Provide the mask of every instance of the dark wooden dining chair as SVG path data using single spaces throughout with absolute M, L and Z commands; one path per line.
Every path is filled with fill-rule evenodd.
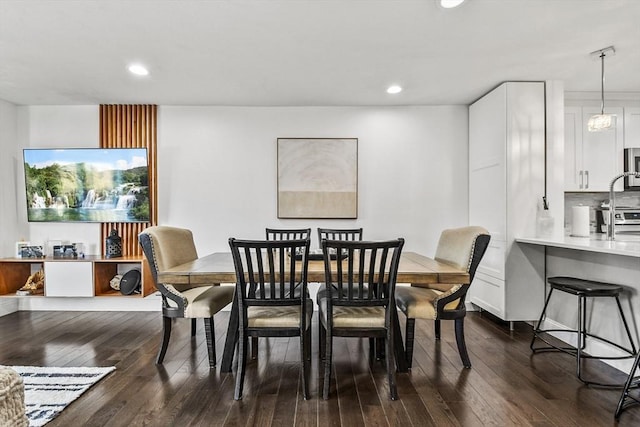
M 439 341 L 441 333 L 441 320 L 454 320 L 456 341 L 461 360 L 465 368 L 471 367 L 464 336 L 464 319 L 466 315 L 465 298 L 470 284 L 444 284 L 437 283 L 418 287 L 398 286 L 396 290 L 396 300 L 398 308 L 406 315 L 405 350 L 408 367 L 412 365 L 414 341 L 415 318 L 435 320 L 435 337 Z M 486 229 L 476 226 L 470 226 L 453 229 L 444 230 L 441 234 L 434 259 L 467 271 L 470 277 L 470 283 L 473 279 L 477 268 L 489 244 L 490 236 Z
M 266 228 L 265 231 L 267 240 L 289 240 L 310 239 L 311 233 L 311 228 L 289 229 Z M 251 337 L 251 359 L 257 359 L 258 351 L 258 336 Z
M 291 240 L 306 239 L 310 239 L 311 235 L 311 228 L 290 229 L 286 229 L 266 228 L 266 240 Z
M 324 355 L 324 375 L 323 398 L 328 400 L 330 392 L 333 345 L 333 337 L 366 337 L 383 339 L 386 347 L 386 366 L 391 400 L 396 400 L 398 396 L 395 375 L 396 367 L 394 357 L 393 336 L 395 313 L 395 292 L 397 272 L 404 239 L 376 242 L 332 240 L 321 241 L 324 259 L 326 288 L 318 293 L 320 333 L 320 356 Z M 343 250 L 349 255 L 341 262 L 331 258 L 331 253 L 343 253 Z M 337 263 L 336 268 L 332 270 L 332 263 Z
M 229 241 L 236 273 L 236 297 L 238 304 L 238 364 L 234 400 L 242 399 L 244 379 L 246 369 L 248 337 L 300 337 L 301 380 L 304 400 L 309 399 L 309 386 L 308 381 L 311 347 L 311 320 L 313 312 L 313 303 L 307 296 L 307 288 L 309 239 L 272 241 L 240 240 L 232 238 Z M 299 250 L 304 255 L 299 258 L 293 255 Z
M 363 236 L 363 228 L 341 229 L 322 228 L 318 228 L 318 234 L 319 242 L 322 242 L 323 239 L 332 240 L 361 241 Z
M 209 361 L 209 365 L 212 369 L 216 364 L 214 315 L 231 302 L 234 294 L 234 288 L 230 286 L 209 285 L 199 286 L 180 284 L 161 283 L 157 281 L 158 272 L 167 270 L 171 268 L 197 259 L 198 257 L 191 230 L 166 226 L 153 226 L 144 230 L 139 236 L 139 242 L 148 261 L 156 287 L 160 292 L 162 300 L 162 309 L 163 329 L 162 340 L 156 363 L 161 364 L 164 360 L 171 334 L 172 320 L 179 318 L 191 318 L 191 337 L 195 336 L 197 318 L 203 318 L 204 322 Z

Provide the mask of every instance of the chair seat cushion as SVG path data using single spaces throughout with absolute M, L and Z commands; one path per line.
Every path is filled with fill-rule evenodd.
M 377 307 L 363 307 L 341 306 L 333 306 L 333 328 L 385 328 L 385 308 L 381 306 Z M 326 328 L 327 320 L 327 294 L 326 289 L 322 293 L 318 293 L 318 301 L 320 318 Z
M 435 320 L 437 318 L 436 305 L 437 301 L 450 292 L 444 292 L 437 289 L 422 288 L 418 287 L 398 286 L 395 293 L 396 305 L 408 318 L 415 318 Z M 455 300 L 445 305 L 445 310 L 452 310 L 456 308 L 459 300 Z
M 596 296 L 614 296 L 618 295 L 622 292 L 623 287 L 619 285 L 582 279 L 571 277 L 551 277 L 547 279 L 552 288 L 575 295 Z
M 185 313 L 185 317 L 190 318 L 204 318 L 211 317 L 231 302 L 233 298 L 235 287 L 226 285 L 220 286 L 206 286 L 196 287 L 182 291 L 182 296 L 186 297 L 187 303 Z
M 251 306 L 247 308 L 248 328 L 300 328 L 301 306 Z M 313 313 L 313 302 L 309 298 L 306 302 L 306 324 L 307 328 L 310 326 Z

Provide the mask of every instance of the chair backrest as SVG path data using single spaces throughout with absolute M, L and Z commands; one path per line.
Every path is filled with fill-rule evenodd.
M 404 238 L 394 240 L 384 241 L 366 241 L 322 240 L 322 246 L 325 271 L 325 280 L 328 288 L 332 286 L 331 298 L 327 298 L 329 309 L 331 305 L 350 306 L 376 306 L 395 307 L 394 298 L 398 267 L 404 242 Z M 346 258 L 340 261 L 331 260 L 331 253 L 347 254 Z
M 246 309 L 250 306 L 266 306 L 301 305 L 302 320 L 306 319 L 306 302 L 307 288 L 309 239 L 287 240 L 240 240 L 232 238 L 229 241 L 236 273 L 236 295 L 241 315 L 246 318 Z M 295 257 L 295 253 L 301 253 L 301 257 Z M 305 327 L 304 322 L 300 324 Z
M 153 226 L 145 229 L 139 235 L 139 242 L 149 263 L 152 274 L 157 286 L 157 275 L 158 271 L 163 271 L 184 263 L 197 259 L 198 257 L 191 230 L 168 226 Z
M 299 240 L 310 239 L 311 232 L 311 228 L 301 229 L 284 229 L 266 228 L 266 240 Z
M 362 240 L 363 228 L 347 229 L 340 229 L 318 228 L 318 232 L 319 242 L 321 243 L 323 239 L 332 240 L 361 241 Z
M 470 275 L 472 281 L 476 270 L 488 246 L 490 239 L 489 233 L 485 228 L 478 226 L 468 226 L 464 227 L 444 230 L 441 234 L 436 251 L 435 258 L 438 261 L 445 262 L 467 271 Z

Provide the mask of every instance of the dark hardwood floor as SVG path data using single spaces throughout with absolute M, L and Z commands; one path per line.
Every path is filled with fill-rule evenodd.
M 511 333 L 507 325 L 484 313 L 470 313 L 466 322 L 466 336 L 473 367 L 464 370 L 458 357 L 451 322 L 442 321 L 442 341 L 434 341 L 433 322 L 417 320 L 416 325 L 416 344 L 413 370 L 397 376 L 399 400 L 390 402 L 383 363 L 368 361 L 368 339 L 335 339 L 334 378 L 331 400 L 322 401 L 317 347 L 317 326 L 314 321 L 313 351 L 310 401 L 302 400 L 299 385 L 299 352 L 297 339 L 262 339 L 258 361 L 249 362 L 243 401 L 233 401 L 234 375 L 209 370 L 202 322 L 198 322 L 197 337 L 191 340 L 189 320 L 177 321 L 163 366 L 154 364 L 161 331 L 160 314 L 147 312 L 18 312 L 0 318 L 0 365 L 69 366 L 117 366 L 116 371 L 101 381 L 63 411 L 49 426 L 214 426 L 221 425 L 290 426 L 387 426 L 449 426 L 521 425 L 528 426 L 601 426 L 616 425 L 613 415 L 621 390 L 584 387 L 574 376 L 575 360 L 565 354 L 549 353 L 532 356 L 529 349 L 531 327 L 519 322 Z M 593 361 L 586 372 L 605 379 L 623 381 L 624 377 L 601 362 Z M 216 345 L 219 361 L 223 350 L 228 311 L 216 316 Z M 640 405 L 623 412 L 619 425 L 640 425 Z

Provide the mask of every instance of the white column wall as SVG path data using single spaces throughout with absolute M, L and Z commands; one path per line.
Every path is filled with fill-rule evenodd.
M 17 124 L 17 106 L 7 102 L 0 100 L 0 150 L 2 154 L 0 158 L 0 257 L 10 257 L 15 255 L 15 242 L 28 236 L 26 224 L 17 225 L 20 208 L 16 204 L 16 200 L 19 196 L 17 192 L 16 179 L 18 172 L 22 170 L 22 156 L 18 149 Z

